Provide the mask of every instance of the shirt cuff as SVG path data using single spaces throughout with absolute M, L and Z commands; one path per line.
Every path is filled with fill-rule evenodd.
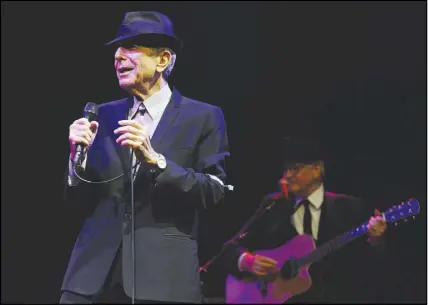
M 222 185 L 220 186 L 224 186 L 224 183 L 220 180 L 222 179 L 220 179 L 216 176 L 208 174 L 207 174 L 210 178 L 216 181 Z
M 244 271 L 243 264 L 243 260 L 247 254 L 248 253 L 245 253 L 241 254 L 241 255 L 238 260 L 238 269 L 240 272 Z

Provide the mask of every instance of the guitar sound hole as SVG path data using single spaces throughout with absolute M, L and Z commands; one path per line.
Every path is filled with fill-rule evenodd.
M 280 272 L 282 278 L 287 280 L 290 279 L 295 278 L 293 277 L 297 276 L 299 268 L 297 261 L 293 258 L 291 258 L 283 264 L 283 265 Z

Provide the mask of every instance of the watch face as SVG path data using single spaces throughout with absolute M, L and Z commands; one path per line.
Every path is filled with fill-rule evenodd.
M 159 167 L 159 168 L 164 169 L 166 166 L 166 161 L 164 157 L 160 157 L 157 163 Z

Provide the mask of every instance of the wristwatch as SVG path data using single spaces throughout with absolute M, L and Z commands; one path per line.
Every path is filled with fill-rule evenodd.
M 160 153 L 157 159 L 151 168 L 150 171 L 153 179 L 156 179 L 159 174 L 166 168 L 167 163 L 165 157 L 162 155 Z
M 159 154 L 159 156 L 157 160 L 156 161 L 157 167 L 162 170 L 166 168 L 167 163 L 165 157 L 161 154 Z

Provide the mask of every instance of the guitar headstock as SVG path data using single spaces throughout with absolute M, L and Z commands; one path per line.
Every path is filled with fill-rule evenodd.
M 384 216 L 387 222 L 395 222 L 395 223 L 401 220 L 407 220 L 408 217 L 413 216 L 413 218 L 419 213 L 420 209 L 419 201 L 415 198 L 411 198 L 405 202 L 403 202 L 399 205 L 394 206 L 386 211 L 384 214 Z

